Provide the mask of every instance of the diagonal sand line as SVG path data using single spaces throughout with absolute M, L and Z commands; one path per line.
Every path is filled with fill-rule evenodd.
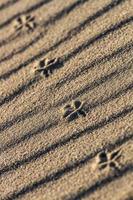
M 48 19 L 43 21 L 43 22 L 40 23 L 42 24 L 38 24 L 37 27 L 47 27 L 47 30 L 50 25 L 54 25 L 56 21 L 60 20 L 61 19 L 67 15 L 71 12 L 77 7 L 81 6 L 88 1 L 90 0 L 79 0 L 75 2 L 74 2 L 68 6 L 67 6 L 60 11 L 55 14 L 54 15 L 49 17 Z M 46 32 L 46 30 L 43 31 L 36 36 L 32 41 L 25 45 L 19 50 L 16 51 L 16 54 L 20 53 L 24 51 L 32 45 L 39 41 L 40 40 L 45 36 Z M 10 42 L 11 42 L 15 39 L 19 37 L 23 37 L 19 34 L 14 37 L 12 35 L 8 36 L 10 37 L 5 39 L 1 41 L 0 42 L 0 47 L 4 46 L 5 45 Z M 4 61 L 5 60 L 9 59 L 12 56 L 10 55 L 14 56 L 15 54 L 11 53 L 13 54 L 10 54 L 4 58 L 0 60 L 0 63 Z M 25 35 L 27 34 L 26 32 Z
M 86 134 L 90 134 L 94 132 L 93 131 L 100 129 L 109 124 L 115 121 L 120 118 L 120 119 L 124 117 L 133 112 L 133 106 L 129 105 L 131 106 L 129 106 L 125 108 L 121 111 L 117 113 L 115 113 L 111 115 L 107 118 L 102 119 L 100 122 L 96 122 L 96 123 L 91 125 L 91 126 L 86 127 L 83 131 L 78 132 L 74 132 L 71 136 L 61 139 L 57 142 L 56 143 L 51 145 L 52 146 L 45 148 L 47 149 L 41 149 L 37 152 L 32 155 L 31 156 L 21 160 L 15 161 L 16 162 L 9 164 L 11 165 L 7 165 L 0 169 L 0 176 L 2 176 L 8 172 L 16 170 L 22 166 L 23 166 L 31 162 L 37 161 L 36 160 L 36 159 L 41 157 L 50 152 L 56 149 L 66 145 L 71 141 L 72 142 L 73 140 L 73 142 L 82 137 Z
M 44 50 L 37 54 L 36 54 L 35 58 L 32 62 L 37 58 L 38 58 L 55 49 L 60 45 L 66 41 L 70 40 L 70 39 L 78 34 L 84 30 L 90 23 L 103 15 L 108 12 L 122 3 L 124 3 L 125 0 L 117 0 L 117 1 L 109 3 L 108 5 L 99 10 L 91 16 L 90 16 L 82 22 L 77 26 L 69 31 L 68 32 L 66 36 L 61 39 L 57 42 L 47 49 Z M 1 63 L 8 60 L 12 58 L 12 56 L 16 55 L 23 52 L 32 45 L 39 41 L 42 37 L 44 35 L 40 34 L 35 38 L 35 39 L 25 46 L 21 48 L 21 49 L 14 53 L 14 52 L 5 57 L 0 60 L 0 64 Z M 23 66 L 20 64 L 19 66 L 12 70 L 2 75 L 0 75 L 0 79 L 5 79 L 9 77 L 14 73 L 21 69 Z M 70 9 L 69 12 L 63 11 L 62 13 L 62 10 L 59 14 L 60 17 L 56 17 L 52 19 L 54 25 L 55 21 L 60 19 L 64 16 L 63 14 L 64 12 L 68 14 L 72 9 L 75 6 L 71 5 L 72 6 L 68 7 Z M 44 26 L 48 26 L 50 23 L 52 26 L 50 19 L 44 23 Z M 66 17 L 66 14 L 65 15 Z M 26 62 L 27 64 L 27 61 Z
M 60 179 L 60 178 L 68 173 L 69 173 L 77 168 L 81 167 L 87 163 L 88 163 L 89 160 L 95 157 L 96 154 L 102 150 L 100 148 L 95 154 L 93 153 L 87 156 L 83 159 L 74 163 L 68 165 L 61 169 L 60 169 L 56 172 L 49 175 L 38 181 L 33 182 L 31 185 L 28 185 L 22 188 L 21 190 L 17 191 L 16 191 L 8 197 L 4 199 L 6 200 L 10 199 L 11 200 L 17 199 L 18 198 L 41 187 L 42 186 L 48 184 L 50 182 L 54 182 Z M 129 140 L 131 140 L 133 137 L 133 135 L 131 135 L 126 138 L 126 136 L 123 140 L 119 139 L 113 144 L 109 144 L 107 145 L 102 149 L 108 149 L 108 150 L 116 147 L 121 145 Z M 76 197 L 80 195 L 83 194 L 81 195 L 85 194 L 85 195 L 89 193 L 89 192 L 84 192 L 84 189 L 81 194 L 80 193 L 76 195 Z M 92 186 L 93 190 L 89 188 L 90 193 L 91 192 L 94 191 L 95 187 L 97 190 L 97 187 L 96 186 Z M 127 166 L 126 169 L 132 169 L 133 171 L 133 165 L 130 165 L 130 166 L 131 167 Z M 122 169 L 121 173 L 123 171 Z M 125 168 L 124 171 L 125 173 Z M 78 198 L 74 198 L 76 199 Z
M 112 182 L 119 179 L 124 176 L 128 173 L 132 173 L 133 171 L 133 163 L 128 164 L 127 166 L 123 167 L 119 173 L 120 174 L 109 175 L 109 176 L 105 178 L 100 181 L 95 182 L 92 186 L 86 189 L 86 188 L 76 194 L 72 194 L 70 198 L 65 197 L 66 200 L 77 200 L 85 197 L 89 197 L 89 195 L 98 190 L 99 189 L 100 189 L 106 186 Z
M 87 70 L 93 67 L 96 67 L 97 63 L 101 63 L 101 65 L 103 61 L 104 63 L 110 60 L 116 56 L 120 54 L 121 55 L 126 52 L 130 51 L 130 43 L 127 44 L 121 48 L 117 48 L 119 49 L 115 51 L 114 52 L 99 59 L 97 59 L 93 61 L 88 65 L 87 66 L 83 66 L 80 73 L 79 72 L 80 76 L 82 71 Z M 13 119 L 4 123 L 5 124 L 0 124 L 0 132 L 1 132 L 9 128 L 14 125 L 15 121 L 17 123 L 19 118 L 19 122 L 24 120 L 30 117 L 33 117 L 34 115 L 39 113 L 41 109 L 39 105 L 39 107 L 37 106 L 31 111 L 26 112 L 28 113 L 22 114 L 17 116 Z M 119 69 L 115 71 L 100 78 L 101 79 L 95 80 L 95 81 L 91 83 L 87 86 L 86 87 L 90 90 L 102 84 L 103 83 L 105 83 L 102 81 L 106 81 L 110 80 L 110 77 L 112 77 L 116 74 L 119 73 Z M 66 100 L 70 99 L 68 98 L 69 96 L 68 95 L 64 98 L 65 100 L 60 101 L 54 104 L 53 107 L 61 106 L 64 103 L 66 103 Z M 74 76 L 74 79 L 78 77 L 78 72 L 76 71 L 68 78 L 64 80 L 69 80 L 69 84 L 73 79 L 73 75 L 77 74 L 77 76 Z M 60 83 L 62 84 L 60 85 L 57 85 L 57 87 L 59 90 L 59 86 L 61 87 L 62 86 L 66 83 L 64 81 Z M 125 66 L 124 68 L 120 69 L 120 71 L 126 70 Z M 127 70 L 129 68 L 130 70 L 131 66 L 127 66 Z M 130 61 L 129 61 L 127 65 L 131 64 L 130 63 Z M 75 98 L 79 97 L 78 96 L 77 94 Z M 48 111 L 50 109 L 52 109 L 48 107 Z M 99 80 L 100 82 L 101 84 L 99 84 Z M 15 142 L 14 140 L 13 144 Z
M 19 2 L 21 0 L 11 0 L 7 1 L 7 2 L 2 4 L 1 6 L 0 4 L 0 11 L 4 10 L 13 5 Z
M 80 53 L 87 48 L 105 37 L 110 34 L 115 32 L 116 31 L 120 29 L 124 26 L 133 22 L 133 16 L 132 16 L 128 18 L 123 20 L 120 22 L 110 27 L 110 28 L 90 39 L 81 45 L 79 46 L 67 55 L 64 56 L 64 58 L 62 58 L 63 64 L 68 61 L 70 60 L 78 54 Z M 0 105 L 1 106 L 10 102 L 19 95 L 22 94 L 32 86 L 39 80 L 39 76 L 37 79 L 36 77 L 34 78 L 25 84 L 23 85 L 15 91 L 13 92 L 15 93 L 10 94 L 1 100 Z M 29 64 L 31 62 L 34 61 L 35 57 L 34 58 L 33 56 L 32 61 L 30 59 L 30 62 L 28 60 Z M 26 63 L 25 65 L 26 67 L 28 63 Z M 40 55 L 39 56 L 40 58 Z
M 14 19 L 22 14 L 28 14 L 38 9 L 45 4 L 46 4 L 52 1 L 53 0 L 41 0 L 40 2 L 36 4 L 31 6 L 31 7 L 26 10 L 24 10 L 24 11 L 20 13 L 20 12 L 14 15 L 8 19 L 4 22 L 0 24 L 0 29 L 4 28 L 6 26 L 11 23 Z

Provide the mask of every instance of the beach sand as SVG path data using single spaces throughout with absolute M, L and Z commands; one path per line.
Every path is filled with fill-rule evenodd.
M 16 199 L 31 200 L 131 200 L 133 199 L 133 0 L 37 0 L 1 0 L 0 3 L 0 200 L 12 200 Z

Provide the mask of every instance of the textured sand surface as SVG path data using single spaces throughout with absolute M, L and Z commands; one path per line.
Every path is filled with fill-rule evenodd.
M 16 199 L 31 200 L 133 200 L 133 0 L 29 0 L 0 0 L 0 200 L 12 200 Z

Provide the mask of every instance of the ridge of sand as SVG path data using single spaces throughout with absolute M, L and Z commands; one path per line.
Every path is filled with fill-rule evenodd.
M 37 1 L 19 0 L 0 0 L 0 57 L 0 200 L 12 200 L 16 199 L 31 200 L 77 200 L 81 199 L 86 200 L 133 200 L 133 13 L 133 0 L 70 0 L 66 1 L 60 0 L 41 0 Z M 47 64 L 46 58 L 52 59 L 59 58 L 51 65 Z M 44 59 L 45 67 L 39 69 L 41 59 Z M 15 22 L 19 26 L 20 32 L 16 31 Z M 69 109 L 69 115 L 65 114 L 65 109 Z M 42 76 L 40 72 L 40 69 L 44 72 Z M 28 29 L 33 26 L 32 32 Z M 39 73 L 35 73 L 36 68 Z M 27 15 L 31 17 L 26 19 Z

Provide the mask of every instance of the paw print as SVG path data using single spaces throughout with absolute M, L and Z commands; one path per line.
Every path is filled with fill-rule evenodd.
M 107 168 L 107 167 L 112 168 L 118 171 L 119 169 L 120 171 L 120 167 L 121 167 L 118 161 L 118 160 L 121 156 L 121 151 L 119 150 L 117 150 L 111 153 L 107 153 L 106 151 L 104 151 L 98 154 L 98 159 L 97 157 L 98 163 L 98 168 L 101 170 Z
M 80 115 L 85 117 L 86 115 L 86 114 L 83 108 L 83 103 L 81 103 L 81 102 L 77 100 L 78 101 L 73 101 L 71 105 L 69 104 L 66 105 L 63 109 L 63 118 L 65 118 L 69 121 L 71 121 L 79 117 Z
M 29 31 L 33 31 L 36 26 L 35 17 L 28 15 L 22 15 L 18 17 L 14 23 L 15 30 L 18 32 L 19 32 L 23 30 Z
M 36 65 L 35 69 L 35 73 L 38 74 L 38 73 L 42 75 L 42 76 L 49 77 L 50 74 L 52 74 L 54 69 L 60 66 L 61 63 L 60 62 L 58 58 L 56 58 L 49 60 L 47 57 L 46 59 L 42 59 L 39 63 L 40 64 Z

